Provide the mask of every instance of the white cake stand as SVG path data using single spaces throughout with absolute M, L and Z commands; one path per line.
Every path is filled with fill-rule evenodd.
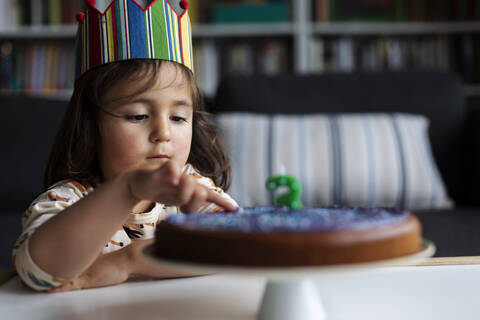
M 351 273 L 389 266 L 398 266 L 418 263 L 434 254 L 435 246 L 433 242 L 424 239 L 420 251 L 411 255 L 393 259 L 371 262 L 309 267 L 285 267 L 281 268 L 265 267 L 266 268 L 214 265 L 198 264 L 166 260 L 156 257 L 152 254 L 153 250 L 152 246 L 145 249 L 145 255 L 164 267 L 170 267 L 180 272 L 199 274 L 230 274 L 252 276 L 263 276 L 267 278 L 267 282 L 260 308 L 257 314 L 257 320 L 325 320 L 326 316 L 321 299 L 318 295 L 316 289 L 308 279 L 317 276 L 343 272 Z

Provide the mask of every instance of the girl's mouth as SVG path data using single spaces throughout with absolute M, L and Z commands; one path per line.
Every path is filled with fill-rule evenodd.
M 166 155 L 160 154 L 162 155 L 157 155 L 146 158 L 148 159 L 167 159 L 171 158 L 167 155 Z

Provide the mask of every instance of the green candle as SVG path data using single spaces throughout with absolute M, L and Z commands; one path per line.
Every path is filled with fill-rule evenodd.
M 300 200 L 302 189 L 300 184 L 297 179 L 290 175 L 278 175 L 268 179 L 266 182 L 266 188 L 271 191 L 273 191 L 283 186 L 288 188 L 288 192 L 287 192 L 276 197 L 275 202 L 276 205 L 282 205 L 286 206 L 291 209 L 298 210 L 302 208 L 303 206 Z

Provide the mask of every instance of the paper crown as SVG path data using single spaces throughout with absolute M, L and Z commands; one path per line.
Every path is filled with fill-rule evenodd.
M 193 61 L 191 27 L 190 20 L 187 12 L 188 2 L 184 0 L 180 1 L 174 0 L 87 0 L 86 13 L 76 14 L 79 25 L 77 36 L 77 61 L 76 78 L 95 67 L 108 63 L 133 59 L 158 59 L 176 62 L 185 66 L 193 72 Z

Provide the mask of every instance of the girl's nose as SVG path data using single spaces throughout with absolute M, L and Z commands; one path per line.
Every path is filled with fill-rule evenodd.
M 168 121 L 169 120 L 162 119 L 157 121 L 156 122 L 153 129 L 151 134 L 151 138 L 152 142 L 156 143 L 161 142 L 169 142 L 171 138 L 170 125 Z

